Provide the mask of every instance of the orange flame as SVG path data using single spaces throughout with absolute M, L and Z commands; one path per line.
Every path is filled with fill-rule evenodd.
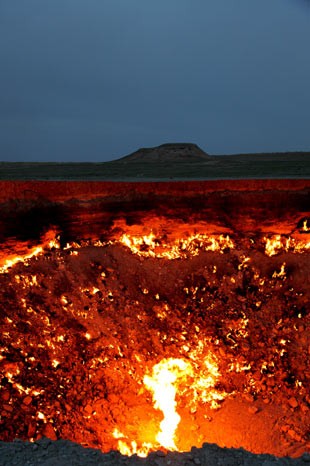
M 268 238 L 264 238 L 265 244 L 265 254 L 271 257 L 281 252 L 282 251 L 286 252 L 291 251 L 295 253 L 303 253 L 310 250 L 310 240 L 306 241 L 283 236 L 284 235 L 274 235 Z
M 305 232 L 310 232 L 310 227 L 308 227 L 308 221 L 307 219 L 303 221 L 303 225 L 302 230 Z
M 119 242 L 130 249 L 133 254 L 145 257 L 165 258 L 171 260 L 193 256 L 197 256 L 202 251 L 209 251 L 223 253 L 226 248 L 234 248 L 234 244 L 229 236 L 219 235 L 208 235 L 199 233 L 191 235 L 187 238 L 180 238 L 168 244 L 163 242 L 155 237 L 155 236 L 152 232 L 148 235 L 140 236 L 132 236 L 128 234 L 124 234 L 120 237 Z
M 216 409 L 220 407 L 218 402 L 228 396 L 227 392 L 220 391 L 214 388 L 220 375 L 216 359 L 212 353 L 205 351 L 205 344 L 209 342 L 199 341 L 196 348 L 188 352 L 188 360 L 171 358 L 164 359 L 153 366 L 151 374 L 144 376 L 143 382 L 146 388 L 152 392 L 153 396 L 154 408 L 163 412 L 163 419 L 160 424 L 159 430 L 156 436 L 156 443 L 150 443 L 144 442 L 139 445 L 136 441 L 130 439 L 116 428 L 112 434 L 118 441 L 118 449 L 122 454 L 127 455 L 137 454 L 139 456 L 144 457 L 151 451 L 162 447 L 169 450 L 178 450 L 176 443 L 176 432 L 182 416 L 177 412 L 177 399 L 184 396 L 187 400 L 187 404 L 195 413 L 198 403 L 208 403 L 211 409 Z
M 274 278 L 285 278 L 286 276 L 285 268 L 286 264 L 285 262 L 284 262 L 281 267 L 280 271 L 279 272 L 275 271 L 272 276 Z
M 129 456 L 136 454 L 140 457 L 146 457 L 153 446 L 149 443 L 144 442 L 141 447 L 138 447 L 137 442 L 133 440 L 134 441 L 128 441 L 126 436 L 116 428 L 115 428 L 112 434 L 114 438 L 118 440 L 118 449 L 122 455 Z
M 8 270 L 19 262 L 27 263 L 28 260 L 39 255 L 43 253 L 45 249 L 60 248 L 59 244 L 56 231 L 52 229 L 47 232 L 43 236 L 41 240 L 41 244 L 33 247 L 27 253 L 19 255 L 11 255 L 4 258 L 0 258 L 0 273 L 6 273 Z M 25 244 L 22 245 L 25 246 Z
M 183 360 L 170 358 L 171 359 L 164 359 L 153 367 L 152 376 L 145 375 L 144 380 L 144 384 L 153 394 L 154 407 L 162 411 L 164 416 L 164 418 L 160 424 L 160 430 L 156 437 L 156 439 L 161 446 L 170 450 L 177 450 L 175 443 L 175 433 L 181 418 L 176 411 L 176 396 L 178 384 L 182 378 L 192 373 L 191 366 Z

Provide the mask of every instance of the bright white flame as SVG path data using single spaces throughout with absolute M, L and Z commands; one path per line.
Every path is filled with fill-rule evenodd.
M 116 428 L 115 428 L 112 434 L 114 438 L 118 440 L 118 449 L 122 455 L 131 456 L 135 454 L 136 454 L 140 457 L 146 457 L 152 447 L 152 444 L 145 442 L 143 443 L 141 447 L 138 447 L 137 443 L 138 442 L 134 441 L 129 442 L 126 436 Z
M 279 235 L 274 235 L 269 238 L 264 237 L 265 245 L 265 254 L 271 257 L 281 252 L 286 252 L 291 251 L 295 253 L 302 253 L 306 252 L 310 250 L 310 240 L 301 240 L 292 238 Z
M 160 424 L 160 430 L 156 438 L 160 445 L 170 450 L 177 450 L 175 443 L 175 432 L 180 421 L 180 417 L 176 410 L 176 399 L 177 385 L 181 378 L 191 373 L 191 365 L 180 359 L 176 359 L 171 358 L 165 359 L 153 367 L 152 377 L 147 375 L 144 378 L 144 384 L 153 394 L 154 407 L 162 411 L 164 416 L 164 418 Z

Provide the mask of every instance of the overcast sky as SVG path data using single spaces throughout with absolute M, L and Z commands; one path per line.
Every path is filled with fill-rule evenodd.
M 0 160 L 15 161 L 103 161 L 117 158 L 142 147 L 154 146 L 167 142 L 194 142 L 211 154 L 223 154 L 248 152 L 310 150 L 310 9 L 308 0 L 21 0 L 0 0 Z

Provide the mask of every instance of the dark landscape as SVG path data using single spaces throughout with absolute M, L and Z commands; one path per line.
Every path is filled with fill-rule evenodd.
M 148 149 L 140 149 L 134 153 L 114 161 L 98 163 L 88 163 L 24 162 L 0 162 L 0 179 L 7 180 L 31 179 L 44 180 L 62 179 L 83 180 L 149 180 L 216 179 L 271 178 L 310 178 L 310 152 L 264 153 L 258 154 L 222 155 L 213 156 L 206 154 L 196 144 L 183 143 L 175 144 L 171 143 Z M 2 159 L 5 159 L 5 154 L 2 154 Z

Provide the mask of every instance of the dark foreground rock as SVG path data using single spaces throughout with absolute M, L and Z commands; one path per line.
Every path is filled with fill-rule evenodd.
M 286 465 L 305 465 L 310 464 L 310 454 L 306 453 L 301 457 L 296 459 L 288 458 L 279 458 L 269 455 L 256 455 L 241 449 L 223 449 L 213 444 L 204 444 L 202 449 L 194 448 L 190 452 L 182 453 L 170 452 L 166 454 L 160 451 L 149 454 L 147 458 L 140 458 L 135 455 L 128 457 L 122 455 L 118 452 L 113 451 L 104 454 L 99 450 L 85 448 L 73 442 L 63 440 L 51 441 L 45 437 L 34 443 L 18 441 L 8 443 L 0 441 L 0 466 L 91 466 L 110 465 L 108 466 L 131 465 L 182 466 L 180 465 L 192 466 L 259 466 Z

